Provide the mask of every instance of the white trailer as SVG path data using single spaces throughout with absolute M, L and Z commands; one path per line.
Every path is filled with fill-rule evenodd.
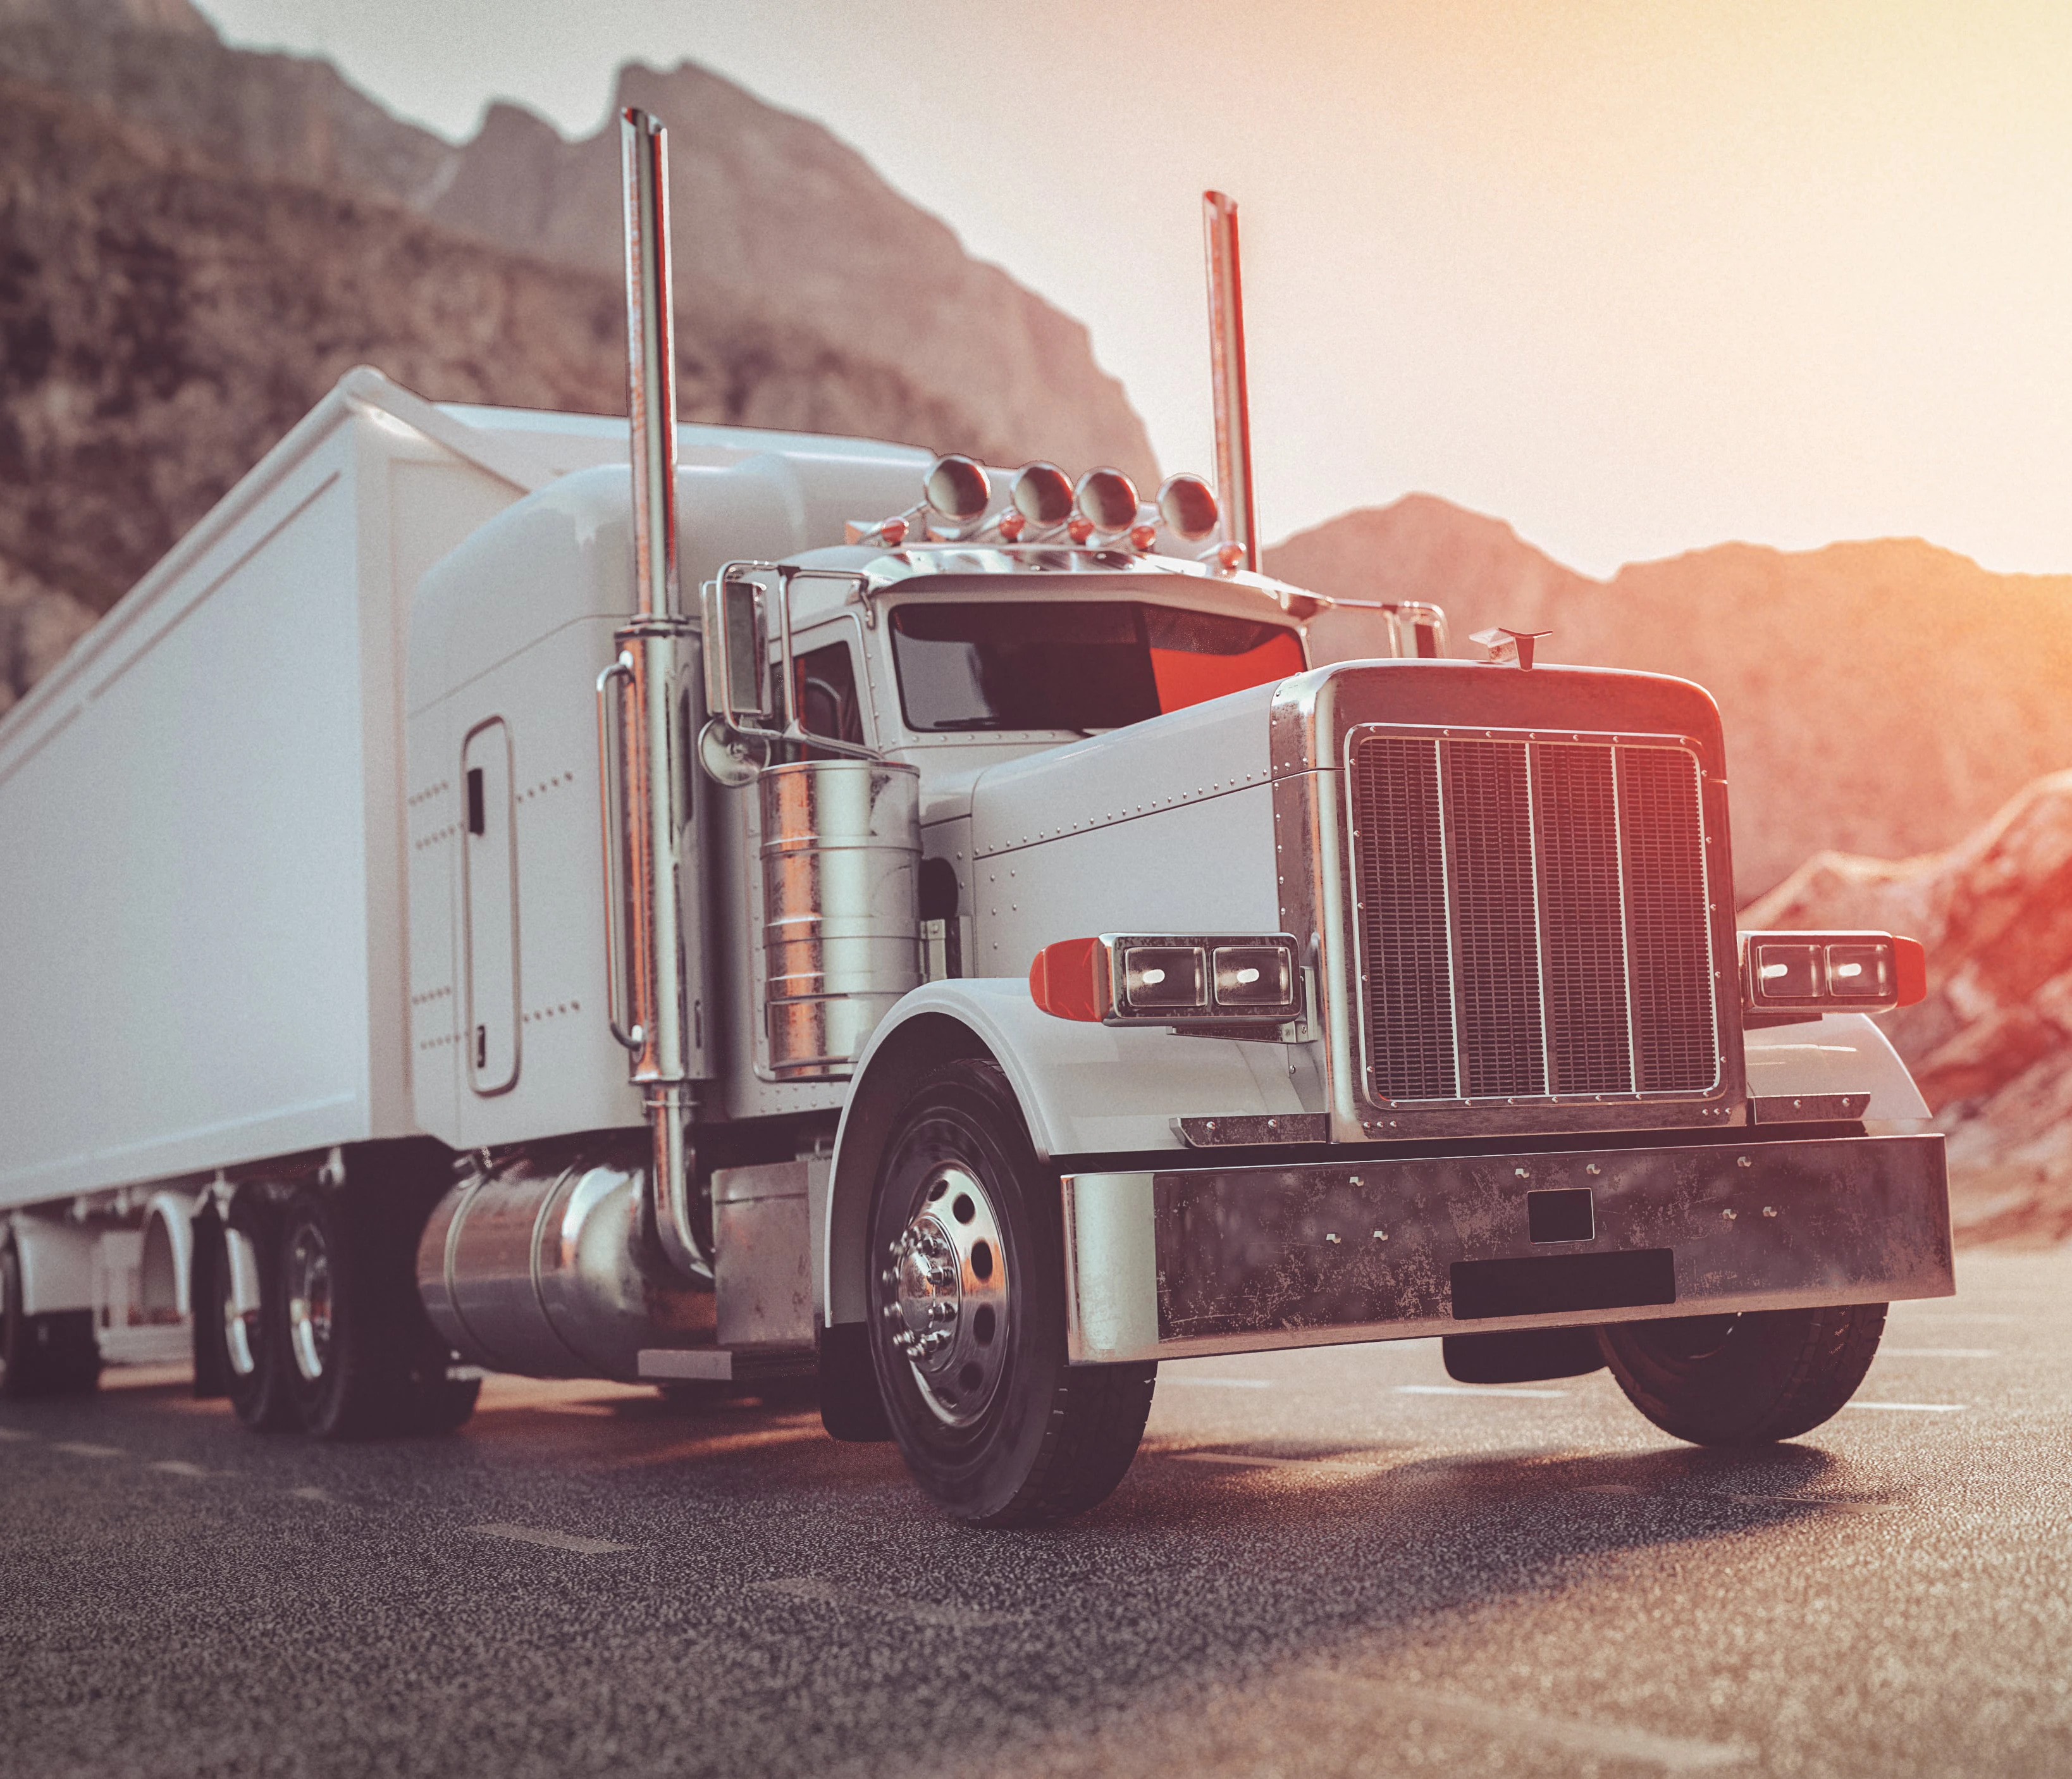
M 1231 211 L 1211 205 L 1226 516 L 1198 479 L 1175 476 L 1148 505 L 1115 472 L 999 473 L 898 446 L 674 424 L 658 129 L 628 114 L 631 446 L 619 422 L 434 406 L 355 371 L 0 726 L 0 1388 L 17 1395 L 90 1388 L 100 1364 L 187 1331 L 199 1391 L 227 1393 L 243 1421 L 333 1437 L 459 1425 L 485 1369 L 755 1388 L 810 1380 L 837 1438 L 894 1438 L 920 1484 L 953 1513 L 992 1525 L 1057 1518 L 1104 1497 L 1134 1453 L 1161 1357 L 1441 1334 L 1455 1376 L 1486 1383 L 1610 1368 L 1642 1412 L 1684 1438 L 1728 1443 L 1790 1436 L 1833 1414 L 1864 1373 L 1889 1299 L 1952 1288 L 1941 1139 L 1871 1014 L 1919 992 L 1919 948 L 1888 934 L 1735 934 L 1718 713 L 1697 687 L 1651 676 L 1544 666 L 1499 635 L 1487 665 L 1441 660 L 1436 609 L 1382 607 L 1392 659 L 1312 665 L 1302 624 L 1321 602 L 1255 570 Z

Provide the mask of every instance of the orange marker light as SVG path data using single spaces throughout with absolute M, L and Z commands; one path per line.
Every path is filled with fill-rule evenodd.
M 1925 946 L 1918 941 L 1894 935 L 1895 967 L 1897 1005 L 1902 1007 L 1915 1004 L 1925 999 L 1928 992 Z
M 1031 997 L 1038 1008 L 1055 1017 L 1095 1023 L 1102 1021 L 1112 1006 L 1105 952 L 1099 939 L 1089 937 L 1059 941 L 1039 950 L 1032 962 L 1029 978 Z

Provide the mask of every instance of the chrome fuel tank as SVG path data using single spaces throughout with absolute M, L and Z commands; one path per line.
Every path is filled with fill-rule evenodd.
M 847 1073 L 884 1014 L 920 981 L 918 877 L 919 852 L 919 769 L 899 762 L 823 759 L 771 768 L 759 777 L 767 1035 L 771 1070 L 781 1079 L 823 1078 Z
M 637 1382 L 642 1347 L 694 1345 L 711 1341 L 717 1317 L 712 1289 L 676 1273 L 663 1254 L 645 1212 L 644 1142 L 635 1142 L 553 1167 L 521 1158 L 464 1179 L 435 1207 L 417 1248 L 418 1291 L 435 1328 L 467 1361 L 491 1369 L 540 1377 L 606 1377 Z

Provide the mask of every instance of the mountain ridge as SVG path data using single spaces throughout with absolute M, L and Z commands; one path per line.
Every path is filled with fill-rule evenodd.
M 616 126 L 574 142 L 508 106 L 458 146 L 393 117 L 324 61 L 229 47 L 187 0 L 0 0 L 0 710 L 8 706 L 355 362 L 371 361 L 428 398 L 619 414 L 625 403 Z M 820 125 L 778 110 L 693 64 L 665 71 L 622 69 L 621 97 L 695 114 L 671 135 L 677 217 L 680 411 L 685 418 L 884 438 L 1016 463 L 1041 456 L 1155 474 L 1149 441 L 1120 384 L 1096 364 L 1084 327 L 964 251 L 948 225 L 905 200 Z M 512 136 L 527 135 L 564 225 L 497 208 L 539 170 L 508 162 Z M 684 237 L 744 239 L 763 224 L 762 260 L 730 285 L 744 253 L 699 254 Z M 857 229 L 870 239 L 875 283 L 855 256 Z M 789 282 L 771 266 L 822 269 Z
M 1696 682 L 1715 696 L 1725 721 L 1738 900 L 1758 896 L 1823 848 L 1894 859 L 1926 854 L 1955 843 L 2029 780 L 2072 764 L 2072 718 L 2057 689 L 2072 682 L 2072 575 L 1999 574 L 1945 547 L 1912 538 L 1846 540 L 1800 552 L 1733 542 L 1622 567 L 1605 580 L 1562 566 L 1500 521 L 1420 494 L 1314 526 L 1265 552 L 1268 570 L 1328 597 L 1429 599 L 1449 610 L 1454 654 L 1478 655 L 1469 634 L 1492 624 L 1553 632 L 1538 648 L 1539 661 L 1664 672 Z M 1350 610 L 1321 614 L 1311 627 L 1320 659 L 1345 659 L 1385 647 L 1372 618 Z

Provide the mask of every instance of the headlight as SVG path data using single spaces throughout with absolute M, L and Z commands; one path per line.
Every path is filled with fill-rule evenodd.
M 1877 933 L 1747 933 L 1741 935 L 1743 1003 L 1746 1023 L 1763 1024 L 1814 1018 L 1827 1011 L 1883 1011 L 1920 1002 L 1926 995 L 1926 949 L 1914 939 Z
M 1178 1027 L 1192 1033 L 1258 1037 L 1262 1026 L 1299 1023 L 1304 1017 L 1303 980 L 1294 939 L 1288 936 L 1110 935 L 1055 942 L 1038 952 L 1030 972 L 1030 994 L 1038 1007 L 1056 1016 L 1118 1025 Z

